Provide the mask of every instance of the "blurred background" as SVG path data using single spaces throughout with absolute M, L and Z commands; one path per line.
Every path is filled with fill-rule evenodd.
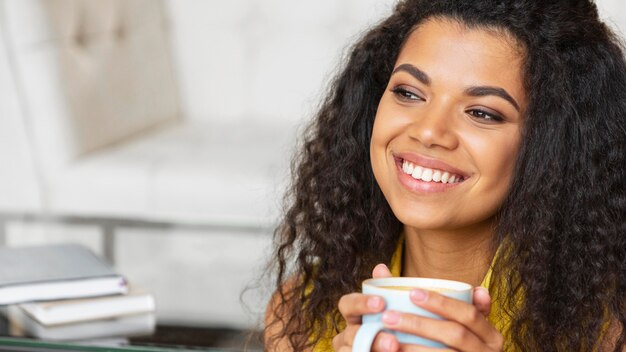
M 271 235 L 281 212 L 281 200 L 289 179 L 289 164 L 299 134 L 310 119 L 349 44 L 370 25 L 390 13 L 394 0 L 324 0 L 314 1 L 264 0 L 0 0 L 0 243 L 11 246 L 65 242 L 79 242 L 112 262 L 131 282 L 156 296 L 158 323 L 178 325 L 258 330 L 270 283 L 258 281 L 271 249 Z M 606 20 L 623 34 L 626 27 L 626 4 L 621 0 L 601 0 L 597 2 Z M 267 289 L 247 291 L 243 305 L 239 295 L 248 286 L 258 284 Z

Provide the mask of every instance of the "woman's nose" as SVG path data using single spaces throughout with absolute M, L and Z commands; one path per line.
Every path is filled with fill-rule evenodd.
M 441 106 L 427 109 L 414 117 L 413 121 L 408 128 L 409 137 L 420 142 L 420 143 L 429 148 L 440 147 L 447 149 L 453 149 L 457 147 L 458 143 L 458 139 L 454 129 L 454 112 L 449 108 Z

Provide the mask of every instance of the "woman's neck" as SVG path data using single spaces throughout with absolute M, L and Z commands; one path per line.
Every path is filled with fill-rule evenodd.
M 459 231 L 441 231 L 419 230 L 405 225 L 404 232 L 405 240 L 402 272 L 402 276 L 438 278 L 466 282 L 474 286 L 480 285 L 486 274 L 494 254 L 492 246 L 493 229 L 491 223 Z

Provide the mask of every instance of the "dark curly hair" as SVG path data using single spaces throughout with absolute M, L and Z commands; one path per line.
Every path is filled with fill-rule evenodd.
M 503 254 L 495 260 L 492 283 L 509 298 L 503 304 L 512 317 L 511 345 L 523 351 L 590 351 L 598 347 L 609 321 L 617 336 L 611 348 L 618 352 L 625 344 L 626 304 L 626 201 L 624 166 L 626 162 L 626 66 L 620 42 L 599 19 L 596 6 L 589 0 L 406 0 L 398 2 L 392 15 L 367 32 L 351 50 L 345 66 L 336 77 L 312 125 L 308 128 L 301 152 L 294 159 L 294 183 L 286 198 L 288 208 L 276 235 L 275 266 L 278 304 L 273 307 L 276 318 L 266 329 L 277 323 L 283 327 L 279 335 L 267 336 L 270 341 L 287 338 L 295 351 L 311 347 L 328 331 L 339 331 L 341 319 L 336 306 L 341 295 L 358 290 L 376 263 L 389 263 L 403 227 L 391 210 L 374 179 L 369 156 L 369 146 L 376 110 L 404 41 L 417 25 L 430 17 L 452 19 L 469 28 L 485 29 L 514 37 L 524 49 L 524 84 L 529 100 L 522 131 L 522 140 L 510 191 L 498 215 L 498 225 L 493 240 Z M 521 304 L 513 301 L 522 291 L 524 300 Z

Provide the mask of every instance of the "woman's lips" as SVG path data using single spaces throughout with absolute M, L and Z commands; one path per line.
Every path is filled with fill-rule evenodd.
M 440 161 L 421 157 L 413 155 L 408 159 L 403 158 L 401 154 L 394 155 L 394 158 L 400 183 L 413 192 L 422 193 L 429 193 L 444 192 L 459 185 L 469 177 L 464 173 Z
M 445 172 L 459 176 L 466 180 L 470 176 L 465 172 L 446 163 L 442 161 L 430 158 L 425 157 L 412 153 L 393 153 L 392 155 L 396 161 L 401 160 L 402 162 L 406 161 L 416 166 L 422 166 L 420 167 L 425 168 L 442 171 L 442 173 Z
M 406 160 L 403 159 L 401 169 L 405 174 L 410 175 L 417 180 L 421 180 L 427 182 L 454 183 L 462 182 L 464 179 L 463 175 L 451 173 L 450 172 L 438 169 L 429 168 L 414 164 Z

